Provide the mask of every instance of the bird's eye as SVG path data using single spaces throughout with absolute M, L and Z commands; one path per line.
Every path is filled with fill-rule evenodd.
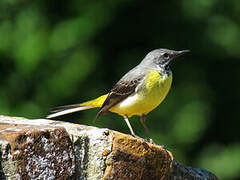
M 164 59 L 169 59 L 170 57 L 168 53 L 164 53 L 163 55 Z

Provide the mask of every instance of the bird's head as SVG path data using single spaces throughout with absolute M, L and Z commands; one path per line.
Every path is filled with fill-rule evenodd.
M 141 63 L 142 64 L 151 68 L 158 67 L 156 68 L 168 69 L 169 67 L 169 63 L 175 58 L 184 54 L 188 52 L 190 52 L 190 50 L 185 50 L 177 51 L 166 49 L 157 49 L 148 53 Z

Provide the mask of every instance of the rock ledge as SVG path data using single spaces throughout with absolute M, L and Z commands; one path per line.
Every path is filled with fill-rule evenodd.
M 142 139 L 137 138 L 111 130 L 69 123 L 43 119 L 38 119 L 30 120 L 25 118 L 0 116 L 0 179 L 70 179 L 89 180 L 102 179 L 106 180 L 115 179 L 126 179 L 130 180 L 135 179 L 143 180 L 156 179 L 184 179 L 217 180 L 216 176 L 206 170 L 187 167 L 174 160 L 172 154 L 162 147 L 148 143 Z

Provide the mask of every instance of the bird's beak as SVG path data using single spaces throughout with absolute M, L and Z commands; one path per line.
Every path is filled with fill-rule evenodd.
M 179 56 L 180 56 L 186 53 L 190 52 L 190 50 L 183 50 L 179 51 L 176 51 L 176 57 Z

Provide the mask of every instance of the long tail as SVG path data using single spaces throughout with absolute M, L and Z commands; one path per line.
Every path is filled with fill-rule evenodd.
M 49 118 L 48 119 L 72 113 L 89 109 L 101 107 L 107 97 L 107 93 L 106 95 L 101 96 L 93 100 L 88 101 L 80 104 L 67 105 L 58 107 L 53 110 L 52 113 L 53 114 L 50 114 L 45 118 Z

